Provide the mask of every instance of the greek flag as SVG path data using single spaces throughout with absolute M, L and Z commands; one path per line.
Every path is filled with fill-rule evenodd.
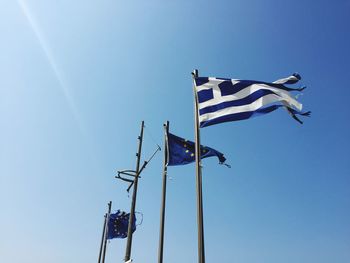
M 256 116 L 269 113 L 283 106 L 294 119 L 301 123 L 303 122 L 296 115 L 309 116 L 311 112 L 302 112 L 302 104 L 298 102 L 296 98 L 290 93 L 293 91 L 302 92 L 306 87 L 296 88 L 285 87 L 285 84 L 295 84 L 301 79 L 300 75 L 296 73 L 286 78 L 280 79 L 272 83 L 260 81 L 201 77 L 195 78 L 195 88 L 197 93 L 198 105 L 198 110 L 200 127 L 204 127 L 224 122 L 243 120 Z

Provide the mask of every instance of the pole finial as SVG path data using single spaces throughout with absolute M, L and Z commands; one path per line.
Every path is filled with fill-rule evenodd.
M 198 69 L 194 69 L 192 72 L 192 76 L 195 78 L 198 77 Z

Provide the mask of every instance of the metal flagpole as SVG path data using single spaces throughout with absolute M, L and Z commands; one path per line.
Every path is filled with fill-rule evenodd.
M 111 211 L 112 202 L 111 200 L 108 204 L 108 211 L 106 219 L 106 224 L 104 235 L 104 243 L 103 247 L 102 262 L 103 263 L 105 262 L 106 249 L 107 241 L 108 225 L 108 223 Z
M 105 236 L 105 232 L 107 220 L 107 212 L 104 216 L 104 222 L 102 235 L 100 248 L 98 260 L 98 263 L 101 263 L 101 259 L 102 253 L 104 242 Z
M 138 149 L 138 153 L 136 154 L 137 158 L 136 168 L 135 172 L 136 172 L 134 180 L 134 184 L 132 200 L 130 214 L 128 226 L 127 239 L 127 243 L 125 257 L 125 262 L 126 262 L 130 260 L 132 243 L 132 234 L 133 236 L 132 227 L 132 222 L 134 221 L 134 217 L 136 202 L 137 191 L 139 174 L 140 174 L 140 163 L 142 146 L 143 136 L 144 125 L 144 121 L 142 121 L 141 126 L 141 130 L 139 138 L 138 136 L 139 144 Z
M 167 174 L 168 150 L 167 136 L 169 129 L 169 121 L 167 121 L 164 125 L 164 155 L 163 170 L 163 174 L 162 195 L 161 207 L 160 220 L 160 229 L 159 240 L 158 259 L 158 263 L 163 263 L 163 254 L 164 234 L 164 228 L 165 214 L 166 198 L 166 194 Z
M 198 71 L 197 69 L 192 72 L 193 80 L 194 98 L 195 132 L 195 148 L 196 170 L 196 180 L 197 202 L 197 214 L 198 236 L 198 263 L 205 263 L 204 235 L 203 216 L 202 190 L 202 179 L 200 157 L 200 134 L 199 129 L 198 106 L 198 98 L 197 93 L 195 87 L 196 87 L 195 80 L 198 76 Z

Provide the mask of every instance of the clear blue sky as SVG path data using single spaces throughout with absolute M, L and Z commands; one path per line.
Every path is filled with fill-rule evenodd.
M 36 0 L 0 0 L 0 261 L 14 263 L 44 263 L 97 262 L 103 217 L 109 200 L 113 200 L 113 209 L 130 210 L 130 201 L 124 184 L 114 179 L 116 170 L 134 168 L 140 122 L 146 120 L 144 152 L 145 159 L 155 150 L 155 142 L 162 144 L 162 123 L 169 119 L 171 132 L 193 140 L 193 100 L 191 71 L 197 67 L 201 76 L 206 76 L 273 81 L 299 71 L 303 78 L 302 83 L 308 86 L 300 100 L 314 114 L 301 126 L 282 110 L 255 119 L 212 126 L 201 130 L 202 143 L 224 152 L 232 169 L 218 165 L 214 158 L 204 160 L 203 178 L 206 254 L 207 262 L 271 263 L 350 262 L 350 124 L 349 120 L 350 18 L 350 1 L 272 1 L 244 0 L 232 1 L 160 1 L 64 0 L 58 1 Z M 165 263 L 192 263 L 197 261 L 197 239 L 194 165 L 169 168 L 165 247 Z M 145 171 L 140 181 L 137 208 L 144 216 L 143 224 L 135 231 L 132 256 L 136 262 L 156 262 L 158 241 L 162 162 L 162 154 L 158 154 Z M 112 240 L 109 244 L 106 262 L 122 262 L 126 240 Z

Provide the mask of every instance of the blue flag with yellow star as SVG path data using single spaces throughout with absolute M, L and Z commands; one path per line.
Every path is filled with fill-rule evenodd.
M 195 162 L 195 143 L 191 141 L 182 138 L 174 135 L 170 133 L 167 134 L 168 150 L 168 159 L 167 166 L 184 165 L 190 163 Z M 225 160 L 224 154 L 212 148 L 205 146 L 201 145 L 200 149 L 201 153 L 201 159 L 209 157 L 216 156 L 219 160 L 220 164 L 224 164 Z
M 123 212 L 119 210 L 114 214 L 110 214 L 108 222 L 107 239 L 120 238 L 126 238 L 127 236 L 129 219 L 130 213 Z M 134 232 L 136 229 L 136 218 L 134 215 L 134 221 L 132 225 L 132 231 Z

